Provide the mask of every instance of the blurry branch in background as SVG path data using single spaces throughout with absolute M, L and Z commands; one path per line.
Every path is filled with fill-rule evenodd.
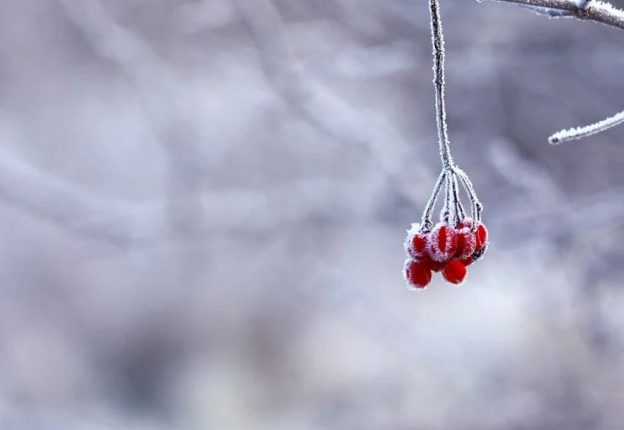
M 505 140 L 495 140 L 488 146 L 487 156 L 493 167 L 508 183 L 521 189 L 524 193 L 509 193 L 510 200 L 508 204 L 517 211 L 507 207 L 505 218 L 503 217 L 499 232 L 516 235 L 525 230 L 543 237 L 567 235 L 571 233 L 580 237 L 589 235 L 597 230 L 608 229 L 621 224 L 624 219 L 624 187 L 615 187 L 598 194 L 574 201 L 569 198 L 567 193 L 563 192 L 548 172 L 523 156 L 511 143 Z M 537 199 L 540 204 L 532 204 L 528 199 Z
M 202 158 L 200 135 L 197 122 L 190 120 L 199 116 L 186 111 L 187 104 L 182 96 L 177 94 L 176 78 L 168 66 L 139 35 L 119 25 L 109 11 L 97 0 L 58 0 L 65 9 L 75 26 L 82 31 L 86 38 L 100 56 L 113 61 L 132 84 L 152 126 L 155 136 L 167 156 L 170 172 L 169 176 L 168 211 L 173 228 L 184 234 L 200 229 L 204 210 L 196 196 L 201 186 L 202 172 L 208 162 Z
M 374 152 L 376 162 L 381 163 L 382 173 L 393 179 L 403 170 L 401 163 L 413 150 L 390 123 L 383 118 L 362 114 L 362 107 L 355 107 L 333 93 L 331 89 L 306 73 L 291 51 L 285 26 L 276 7 L 271 0 L 232 0 L 245 27 L 258 50 L 260 63 L 267 80 L 281 99 L 301 118 L 316 129 L 338 142 L 359 146 Z M 396 179 L 394 186 L 410 200 L 414 200 L 414 187 L 409 186 L 404 180 Z M 428 177 L 434 177 L 432 172 Z
M 114 246 L 138 248 L 155 245 L 179 237 L 170 224 L 163 210 L 168 203 L 161 199 L 154 199 L 139 203 L 103 198 L 65 180 L 42 172 L 37 168 L 20 160 L 0 147 L 0 195 L 2 199 L 36 218 L 46 220 L 85 238 L 99 240 Z M 347 219 L 352 216 L 354 209 L 348 197 L 358 194 L 358 186 L 338 184 L 329 178 L 303 180 L 263 189 L 262 193 L 251 190 L 235 190 L 204 192 L 196 196 L 203 206 L 212 208 L 205 215 L 205 228 L 202 233 L 233 230 L 249 232 L 265 232 L 299 224 L 309 217 L 332 217 L 338 212 Z M 328 206 L 326 190 L 332 190 L 336 197 Z M 282 208 L 278 213 L 273 210 L 277 207 Z M 336 209 L 336 202 L 343 205 Z M 299 199 L 304 194 L 307 199 Z
M 87 41 L 99 56 L 114 63 L 131 83 L 137 91 L 141 103 L 148 114 L 150 120 L 156 128 L 165 122 L 177 107 L 171 89 L 174 83 L 165 63 L 153 52 L 146 42 L 116 23 L 111 15 L 98 0 L 56 0 L 61 4 L 71 21 L 82 33 Z
M 59 178 L 46 174 L 14 157 L 4 150 L 0 150 L 0 194 L 3 199 L 32 215 L 60 225 L 72 231 L 118 246 L 125 246 L 151 240 L 158 234 L 162 234 L 162 223 L 157 211 L 144 211 L 127 203 L 108 200 L 95 197 L 83 189 Z
M 567 195 L 560 188 L 557 183 L 551 175 L 549 170 L 544 169 L 531 160 L 524 157 L 510 141 L 503 139 L 495 139 L 492 143 L 487 146 L 487 157 L 494 168 L 510 185 L 526 191 L 526 195 L 533 199 L 539 200 L 539 204 L 529 206 L 544 207 L 548 207 L 559 206 L 567 201 Z M 526 196 L 522 195 L 523 204 L 526 204 Z
M 329 136 L 342 142 L 363 145 L 371 144 L 366 124 L 359 116 L 358 112 L 318 82 L 305 75 L 303 68 L 295 59 L 288 44 L 283 22 L 277 10 L 270 0 L 232 0 L 260 55 L 261 66 L 269 82 L 283 100 L 302 118 Z
M 540 14 L 555 18 L 575 18 L 593 21 L 624 30 L 624 10 L 616 8 L 609 3 L 596 0 L 491 0 L 498 2 L 516 4 Z M 618 125 L 624 123 L 624 111 L 613 116 L 590 125 L 562 130 L 549 137 L 549 142 L 554 145 L 564 143 L 569 141 L 583 138 L 600 133 Z

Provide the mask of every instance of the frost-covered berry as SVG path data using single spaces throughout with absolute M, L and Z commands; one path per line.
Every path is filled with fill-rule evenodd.
M 456 231 L 457 239 L 457 251 L 456 256 L 461 259 L 468 259 L 474 254 L 477 249 L 477 241 L 476 234 L 471 231 L 470 227 L 465 227 L 465 226 Z
M 439 223 L 430 234 L 428 244 L 427 250 L 431 259 L 438 262 L 446 262 L 453 258 L 457 250 L 457 240 L 458 240 L 455 229 L 445 223 Z
M 480 251 L 484 249 L 487 245 L 488 239 L 488 231 L 484 224 L 483 223 L 479 223 L 476 230 L 475 234 L 476 242 L 476 251 Z
M 452 259 L 446 266 L 442 272 L 443 276 L 448 282 L 459 285 L 463 282 L 467 274 L 467 270 L 464 264 L 458 259 Z
M 426 250 L 428 239 L 428 234 L 421 231 L 419 224 L 413 224 L 411 228 L 408 232 L 407 237 L 404 244 L 406 252 L 414 259 L 418 260 L 422 259 L 426 257 Z
M 408 260 L 405 267 L 404 274 L 406 280 L 409 285 L 416 288 L 421 289 L 425 289 L 430 282 L 432 278 L 432 274 L 431 270 L 427 265 L 422 262 L 412 260 Z
M 458 228 L 462 228 L 466 227 L 468 228 L 472 228 L 473 222 L 472 218 L 468 217 L 465 218 L 459 221 L 459 223 Z

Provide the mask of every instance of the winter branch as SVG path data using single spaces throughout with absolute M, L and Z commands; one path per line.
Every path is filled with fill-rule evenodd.
M 540 14 L 545 14 L 553 18 L 564 17 L 569 17 L 593 21 L 624 30 L 624 10 L 618 9 L 609 3 L 598 0 L 490 0 L 505 3 L 512 3 L 522 6 Z
M 572 140 L 579 139 L 600 133 L 620 124 L 624 123 L 624 111 L 613 116 L 593 124 L 585 126 L 560 131 L 554 134 L 549 138 L 549 142 L 554 145 L 557 145 Z
M 624 10 L 615 7 L 609 3 L 598 0 L 491 0 L 503 3 L 513 3 L 543 15 L 553 18 L 575 18 L 592 21 L 624 30 Z M 549 139 L 550 144 L 557 145 L 569 141 L 579 139 L 603 132 L 624 122 L 624 111 L 591 125 L 562 130 L 552 135 Z

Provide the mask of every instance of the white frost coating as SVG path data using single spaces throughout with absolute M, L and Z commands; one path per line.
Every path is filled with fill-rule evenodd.
M 459 257 L 462 259 L 472 257 L 476 250 L 477 244 L 476 235 L 471 230 L 468 226 L 461 229 L 458 233 L 462 238 L 462 248 L 460 251 L 462 252 Z
M 454 244 L 456 244 L 455 230 L 446 223 L 438 223 L 430 234 L 427 246 L 427 250 L 431 259 L 437 262 L 446 262 L 453 258 L 455 252 L 455 248 Z M 443 227 L 446 231 L 446 239 L 442 245 L 440 243 L 440 233 Z
M 624 111 L 623 111 L 611 117 L 590 125 L 563 130 L 554 134 L 549 138 L 549 142 L 553 145 L 558 145 L 570 141 L 584 138 L 596 134 L 600 133 L 618 125 L 624 123 Z
M 404 242 L 404 248 L 409 257 L 415 260 L 421 260 L 426 257 L 426 245 L 429 239 L 428 237 L 428 233 L 423 232 L 421 229 L 421 225 L 415 222 L 407 232 L 407 236 Z M 416 250 L 413 246 L 413 240 L 416 235 L 421 235 L 426 244 L 425 245 L 425 249 L 421 251 Z
M 499 2 L 516 4 L 540 14 L 555 18 L 569 17 L 593 21 L 624 30 L 624 10 L 616 8 L 610 3 L 598 0 L 492 0 Z M 560 131 L 550 136 L 549 143 L 555 145 L 570 141 L 587 137 L 607 130 L 624 122 L 624 111 L 609 118 L 587 126 L 573 128 Z
M 412 260 L 409 258 L 407 258 L 404 263 L 403 276 L 406 283 L 411 285 L 411 282 L 409 278 L 408 273 L 409 264 L 410 264 Z
M 414 237 L 415 236 L 420 233 L 420 223 L 413 223 L 410 229 L 407 230 L 407 234 L 406 238 L 404 242 L 404 248 L 406 253 L 411 257 L 415 259 L 424 257 L 421 255 L 417 255 L 413 249 L 411 245 Z
M 564 17 L 573 17 L 585 20 L 589 20 L 622 29 L 624 29 L 624 11 L 615 7 L 610 3 L 597 0 L 497 0 L 491 0 L 498 2 L 516 4 L 542 14 L 546 13 L 551 17 L 555 18 Z

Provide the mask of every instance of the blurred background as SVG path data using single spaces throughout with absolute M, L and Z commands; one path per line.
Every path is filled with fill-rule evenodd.
M 442 1 L 448 52 L 448 109 L 455 158 L 471 177 L 484 204 L 492 241 L 487 259 L 471 267 L 467 282 L 459 289 L 437 277 L 426 293 L 409 292 L 402 278 L 404 230 L 419 217 L 440 169 L 435 132 L 428 8 L 424 0 L 31 0 L 0 2 L 0 426 L 4 430 L 204 430 L 623 429 L 624 399 L 624 126 L 576 143 L 552 148 L 545 139 L 556 130 L 599 120 L 623 109 L 624 33 L 594 23 L 548 19 L 509 5 L 453 0 Z

